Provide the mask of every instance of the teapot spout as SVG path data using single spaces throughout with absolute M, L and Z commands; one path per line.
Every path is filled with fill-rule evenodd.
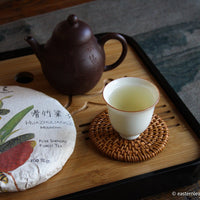
M 26 41 L 27 41 L 32 48 L 33 50 L 40 62 L 42 62 L 42 56 L 43 58 L 42 53 L 43 49 L 41 45 L 37 42 L 38 41 L 31 36 L 27 36 L 23 39 Z

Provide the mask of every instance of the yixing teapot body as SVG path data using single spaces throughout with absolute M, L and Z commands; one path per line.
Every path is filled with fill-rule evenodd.
M 105 35 L 99 40 L 94 36 L 89 26 L 85 23 L 81 21 L 74 15 L 70 15 L 67 20 L 59 23 L 54 30 L 51 37 L 44 46 L 38 44 L 38 43 L 32 36 L 27 36 L 25 39 L 31 46 L 33 50 L 38 58 L 41 64 L 44 75 L 52 86 L 62 93 L 69 95 L 74 95 L 86 93 L 90 90 L 96 85 L 104 71 L 110 70 L 118 66 L 122 62 L 126 55 L 127 51 L 127 45 L 126 41 L 122 35 L 115 33 L 110 33 Z M 110 39 L 116 39 L 120 41 L 122 45 L 122 52 L 119 58 L 115 63 L 111 65 L 105 66 L 105 59 L 104 46 L 105 42 Z

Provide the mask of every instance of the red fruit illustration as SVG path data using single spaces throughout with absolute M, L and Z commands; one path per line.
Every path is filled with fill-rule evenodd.
M 6 173 L 15 169 L 24 164 L 28 159 L 33 151 L 33 149 L 36 144 L 36 142 L 34 141 L 26 141 L 0 154 L 0 171 L 2 172 L 6 172 Z

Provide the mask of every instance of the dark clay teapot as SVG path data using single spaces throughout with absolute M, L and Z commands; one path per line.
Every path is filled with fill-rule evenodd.
M 54 30 L 51 37 L 44 46 L 38 44 L 38 43 L 32 36 L 27 36 L 25 39 L 31 46 L 36 55 L 41 63 L 42 69 L 44 74 L 51 85 L 55 88 L 62 93 L 69 95 L 73 95 L 82 94 L 87 92 L 95 86 L 99 80 L 104 70 L 105 71 L 110 70 L 118 66 L 122 62 L 126 55 L 127 51 L 127 45 L 126 41 L 122 35 L 115 33 L 110 33 L 105 35 L 99 40 L 94 36 L 90 28 L 87 24 L 82 21 L 78 20 L 77 16 L 71 14 L 66 20 L 59 23 Z M 121 55 L 117 61 L 113 64 L 105 66 L 105 54 L 103 49 L 105 42 L 110 39 L 116 39 L 120 41 L 122 45 L 122 51 Z

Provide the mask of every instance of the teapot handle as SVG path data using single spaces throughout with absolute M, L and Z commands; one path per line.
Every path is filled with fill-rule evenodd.
M 121 35 L 117 33 L 108 33 L 98 40 L 99 43 L 102 47 L 103 48 L 105 43 L 109 40 L 111 39 L 115 39 L 119 41 L 122 45 L 122 51 L 120 56 L 116 62 L 110 65 L 104 66 L 104 71 L 112 70 L 113 69 L 117 67 L 124 59 L 127 53 L 127 43 L 124 37 Z

